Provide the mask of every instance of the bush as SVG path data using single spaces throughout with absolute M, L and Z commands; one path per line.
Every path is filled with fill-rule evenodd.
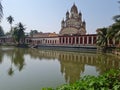
M 111 70 L 109 71 L 104 74 L 97 77 L 93 76 L 85 76 L 75 83 L 73 84 L 68 85 L 70 84 L 66 84 L 56 88 L 56 89 L 49 88 L 45 88 L 41 90 L 120 90 L 120 70 Z

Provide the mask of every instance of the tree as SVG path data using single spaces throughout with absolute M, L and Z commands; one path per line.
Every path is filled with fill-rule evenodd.
M 0 0 L 0 23 L 3 16 L 3 8 L 1 2 Z
M 114 23 L 110 26 L 109 25 L 108 31 L 107 35 L 108 33 L 107 37 L 112 40 L 116 42 L 118 42 L 120 39 L 120 15 L 115 15 L 114 17 L 113 15 L 113 20 L 116 22 Z M 117 2 L 120 3 L 120 1 Z M 114 44 L 115 44 L 115 43 L 114 42 Z
M 113 36 L 117 42 L 118 41 L 120 40 L 120 15 L 115 15 L 113 18 L 113 19 L 115 22 L 112 26 L 111 32 L 111 36 Z M 120 4 L 120 1 L 117 2 Z
M 4 31 L 1 25 L 0 27 L 0 36 L 4 36 Z
M 12 32 L 12 24 L 14 20 L 14 18 L 10 15 L 11 16 L 7 17 L 7 21 L 9 22 L 11 28 L 10 32 Z
M 98 30 L 98 36 L 97 45 L 99 46 L 103 46 L 101 47 L 107 48 L 108 46 L 108 40 L 114 40 L 115 42 L 118 41 L 116 42 L 120 41 L 120 15 L 117 15 L 113 17 L 113 20 L 116 22 L 114 23 L 110 26 L 107 28 L 102 28 Z M 117 2 L 120 3 L 120 1 Z M 115 44 L 115 43 L 114 42 L 114 44 Z
M 14 27 L 13 30 L 12 36 L 15 42 L 18 43 L 18 31 L 17 27 Z
M 120 39 L 120 21 L 118 21 L 115 23 L 110 27 L 109 34 L 108 34 L 110 38 L 116 40 L 114 41 L 119 41 Z
M 39 32 L 36 30 L 31 30 L 30 33 L 31 36 L 33 36 L 33 34 L 37 34 Z
M 20 21 L 18 24 L 18 40 L 20 44 L 20 40 L 23 44 L 24 42 L 25 32 L 24 34 L 25 27 Z
M 108 47 L 108 28 L 102 28 L 98 30 L 98 34 L 97 45 L 103 47 L 103 48 L 106 52 L 106 48 Z
M 113 19 L 115 22 L 112 26 L 112 30 L 111 30 L 113 34 L 113 36 L 114 36 L 116 41 L 119 41 L 120 39 L 120 15 L 115 15 L 113 18 Z M 120 3 L 120 1 L 117 2 Z
M 25 33 L 24 32 L 25 28 L 23 24 L 20 22 L 19 22 L 15 28 L 14 27 L 13 34 L 12 35 L 14 39 L 18 44 L 23 43 L 24 43 Z

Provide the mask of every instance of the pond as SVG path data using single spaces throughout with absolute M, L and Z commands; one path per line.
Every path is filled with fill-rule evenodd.
M 112 55 L 108 55 L 93 53 L 86 53 L 74 52 L 56 51 L 50 50 L 30 49 L 23 48 L 5 47 L 0 47 L 0 90 L 41 90 L 41 88 L 46 87 L 50 87 L 55 88 L 63 84 L 69 83 L 73 83 L 78 80 L 83 76 L 86 75 L 92 75 L 96 76 L 102 74 L 106 71 L 112 69 L 110 68 L 118 69 L 120 66 L 120 59 Z

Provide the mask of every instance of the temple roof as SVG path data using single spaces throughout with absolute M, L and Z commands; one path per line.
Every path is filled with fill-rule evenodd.
M 76 5 L 74 3 L 71 9 L 71 12 L 78 13 L 78 10 Z

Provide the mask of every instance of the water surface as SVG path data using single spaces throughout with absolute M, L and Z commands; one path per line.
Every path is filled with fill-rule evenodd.
M 96 76 L 102 74 L 106 71 L 112 69 L 110 68 L 118 69 L 120 66 L 120 61 L 117 57 L 110 55 L 104 55 L 92 53 L 69 52 L 61 51 L 43 50 L 35 49 L 31 49 L 8 47 L 0 47 L 0 90 L 39 90 L 44 87 L 50 87 L 54 88 L 63 84 L 68 83 L 73 83 L 78 80 L 83 76 L 86 75 L 94 75 Z

